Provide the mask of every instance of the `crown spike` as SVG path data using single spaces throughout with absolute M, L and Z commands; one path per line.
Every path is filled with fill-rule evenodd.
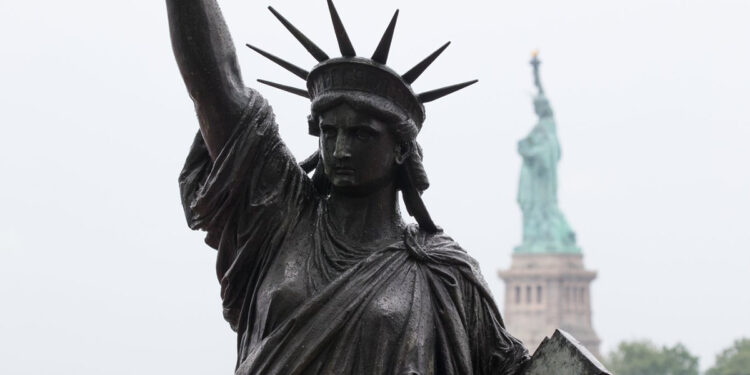
M 450 41 L 442 46 L 402 76 L 402 77 L 407 83 L 411 84 L 417 80 L 421 75 L 434 61 L 451 43 Z
M 352 57 L 356 56 L 356 53 L 342 22 L 332 0 L 328 0 L 328 5 L 334 28 L 337 39 L 339 45 L 340 51 L 344 57 Z
M 308 91 L 301 89 L 288 86 L 269 81 L 258 79 L 257 81 L 261 83 L 281 90 L 310 99 L 310 95 L 309 95 Z
M 377 62 L 385 65 L 387 61 L 392 41 L 397 20 L 399 14 L 399 10 L 396 10 L 378 46 L 371 59 Z
M 421 103 L 425 103 L 433 101 L 441 98 L 452 93 L 469 86 L 479 81 L 477 80 L 474 80 L 446 87 L 445 87 L 419 94 L 418 98 Z
M 309 72 L 290 63 L 267 52 L 249 44 L 246 44 L 246 46 L 279 65 L 304 80 L 308 80 L 307 79 Z
M 306 49 L 318 62 L 322 62 L 330 59 L 328 55 L 287 20 L 272 7 L 270 5 L 268 8 L 274 15 Z

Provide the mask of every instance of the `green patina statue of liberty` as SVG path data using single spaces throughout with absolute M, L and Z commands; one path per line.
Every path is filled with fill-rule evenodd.
M 552 110 L 541 83 L 539 72 L 540 61 L 535 52 L 531 64 L 534 70 L 534 79 L 538 92 L 534 99 L 534 108 L 539 120 L 528 136 L 518 142 L 518 151 L 523 159 L 518 195 L 518 202 L 523 213 L 523 244 L 514 249 L 518 253 L 580 253 L 580 249 L 576 245 L 575 235 L 558 206 L 557 189 L 558 185 L 557 166 L 561 156 L 560 146 L 556 132 L 556 125 Z

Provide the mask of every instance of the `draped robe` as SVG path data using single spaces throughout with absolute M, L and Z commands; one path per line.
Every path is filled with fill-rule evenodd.
M 218 251 L 217 267 L 225 318 L 238 335 L 236 375 L 330 374 L 516 374 L 528 360 L 528 353 L 521 343 L 506 332 L 502 319 L 476 263 L 457 243 L 443 233 L 428 234 L 412 224 L 405 229 L 401 240 L 367 248 L 342 238 L 328 217 L 325 197 L 318 194 L 308 176 L 301 170 L 280 138 L 271 108 L 255 91 L 232 135 L 217 157 L 212 162 L 200 132 L 196 137 L 180 177 L 181 194 L 189 227 L 207 231 L 206 242 Z

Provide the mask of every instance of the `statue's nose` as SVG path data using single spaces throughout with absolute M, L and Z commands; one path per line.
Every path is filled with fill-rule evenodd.
M 342 134 L 337 137 L 334 151 L 333 156 L 338 159 L 345 159 L 351 157 L 351 141 L 346 135 Z

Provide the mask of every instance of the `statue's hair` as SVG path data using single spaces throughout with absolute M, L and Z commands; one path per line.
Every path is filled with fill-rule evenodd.
M 366 113 L 387 123 L 389 130 L 397 142 L 408 149 L 407 159 L 397 168 L 395 186 L 402 191 L 411 182 L 416 189 L 421 192 L 429 188 L 429 181 L 422 162 L 423 158 L 423 150 L 416 140 L 419 129 L 414 121 L 402 110 L 389 101 L 380 97 L 357 92 L 342 92 L 335 94 L 328 94 L 322 95 L 313 101 L 310 115 L 308 119 L 309 131 L 311 135 L 320 136 L 319 122 L 321 113 L 345 103 L 357 111 Z M 318 157 L 317 163 L 312 179 L 316 188 L 321 194 L 326 195 L 330 192 L 330 182 L 324 172 L 322 158 Z

